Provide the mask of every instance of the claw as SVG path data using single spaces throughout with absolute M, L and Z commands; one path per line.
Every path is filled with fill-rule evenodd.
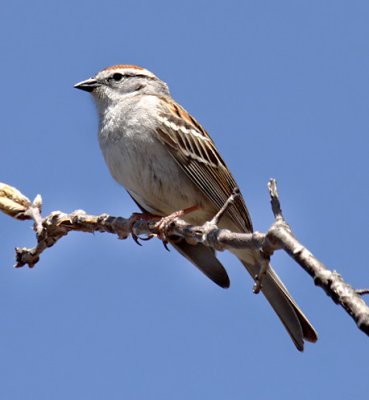
M 151 234 L 146 237 L 137 237 L 141 240 L 144 241 L 148 241 L 154 237 L 156 236 L 153 234 Z
M 169 252 L 170 252 L 170 250 L 168 246 L 168 241 L 164 240 L 162 242 L 165 249 Z
M 137 213 L 133 213 L 130 219 L 129 228 L 132 238 L 139 246 L 143 246 L 142 245 L 139 241 L 139 240 L 146 241 L 151 239 L 154 235 L 151 234 L 144 238 L 137 236 L 133 230 L 133 225 L 134 227 L 135 222 L 141 219 L 145 219 L 150 220 L 156 217 L 151 214 L 147 213 L 141 213 L 143 214 Z
M 132 238 L 135 242 L 137 245 L 142 246 L 142 245 L 139 241 L 140 238 L 134 233 L 132 229 L 131 230 L 131 234 Z

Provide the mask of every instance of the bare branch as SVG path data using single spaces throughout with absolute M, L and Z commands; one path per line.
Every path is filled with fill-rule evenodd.
M 278 214 L 281 218 L 279 222 L 276 214 L 276 221 L 269 230 L 266 235 L 269 242 L 273 244 L 275 249 L 283 249 L 314 279 L 314 283 L 319 286 L 332 298 L 334 302 L 342 306 L 356 322 L 358 327 L 369 336 L 369 308 L 360 296 L 358 292 L 353 289 L 352 286 L 345 282 L 342 277 L 335 271 L 331 271 L 321 262 L 304 246 L 295 238 L 289 227 L 285 222 L 280 211 Z M 275 204 L 279 204 L 277 190 L 273 192 Z M 268 185 L 276 185 L 275 180 L 271 180 Z
M 284 219 L 283 216 L 280 204 L 277 188 L 276 180 L 274 179 L 270 179 L 268 183 L 268 187 L 269 193 L 271 200 L 272 211 L 274 216 L 277 220 L 280 219 Z
M 237 197 L 240 196 L 240 191 L 238 187 L 236 187 L 233 191 L 232 195 L 229 197 L 223 206 L 219 211 L 213 218 L 210 222 L 210 224 L 217 225 L 224 214 L 228 209 L 234 202 Z
M 344 281 L 341 275 L 334 271 L 329 270 L 304 246 L 296 239 L 283 216 L 275 180 L 271 179 L 268 184 L 271 201 L 272 210 L 275 217 L 275 221 L 265 235 L 259 232 L 247 233 L 235 233 L 225 229 L 218 229 L 217 223 L 229 206 L 239 194 L 236 190 L 213 220 L 201 226 L 192 226 L 179 218 L 166 227 L 166 235 L 184 238 L 190 244 L 201 243 L 220 251 L 233 248 L 246 248 L 254 250 L 259 257 L 261 267 L 254 288 L 255 293 L 260 291 L 263 277 L 266 272 L 269 259 L 276 250 L 285 250 L 313 279 L 315 284 L 321 287 L 334 302 L 342 306 L 355 321 L 358 327 L 369 336 L 369 308 L 360 296 L 369 293 L 369 289 L 355 289 Z M 134 235 L 143 235 L 149 238 L 159 235 L 159 225 L 157 217 L 139 219 L 135 213 L 129 218 L 115 217 L 104 214 L 98 216 L 88 215 L 81 209 L 68 214 L 56 211 L 45 217 L 41 216 L 42 201 L 40 196 L 36 196 L 33 202 L 16 189 L 0 183 L 0 210 L 14 218 L 33 220 L 37 243 L 34 248 L 16 248 L 16 267 L 21 267 L 27 265 L 32 268 L 39 260 L 41 254 L 71 231 L 90 232 L 106 232 L 116 234 L 119 239 L 127 239 L 134 231 Z

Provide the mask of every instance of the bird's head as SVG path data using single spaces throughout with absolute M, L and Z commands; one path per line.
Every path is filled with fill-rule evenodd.
M 86 80 L 77 83 L 74 87 L 91 93 L 99 107 L 108 105 L 122 100 L 127 96 L 133 95 L 138 93 L 142 94 L 169 95 L 168 86 L 151 72 L 141 67 L 132 65 L 115 65 L 103 69 L 94 76 Z

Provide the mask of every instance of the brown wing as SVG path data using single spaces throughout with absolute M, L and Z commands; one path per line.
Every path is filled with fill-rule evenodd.
M 173 101 L 166 98 L 162 98 L 162 110 L 159 116 L 161 125 L 157 132 L 162 142 L 166 145 L 168 150 L 173 157 L 190 178 L 219 210 L 231 195 L 237 186 L 235 181 L 229 170 L 217 150 L 212 140 L 208 134 L 195 119 L 188 114 L 183 108 Z M 243 196 L 239 196 L 227 212 L 240 231 L 252 232 L 252 223 L 244 201 Z

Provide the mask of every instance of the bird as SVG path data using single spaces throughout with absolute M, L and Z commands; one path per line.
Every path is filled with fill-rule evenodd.
M 140 66 L 125 64 L 118 64 L 103 69 L 90 78 L 75 84 L 75 88 L 91 93 L 95 103 L 98 115 L 98 139 L 105 161 L 112 176 L 119 184 L 123 186 L 143 213 L 161 217 L 167 217 L 183 209 L 182 218 L 188 223 L 200 225 L 212 219 L 238 187 L 235 180 L 208 133 L 187 111 L 172 98 L 167 84 L 150 71 Z M 261 290 L 286 329 L 297 349 L 303 351 L 305 341 L 317 342 L 317 333 L 288 291 L 274 270 L 269 265 Z M 225 268 L 217 258 L 214 250 L 202 244 L 190 245 L 184 240 L 173 240 L 169 239 L 169 243 L 211 280 L 222 288 L 229 288 L 230 281 Z M 219 223 L 219 228 L 225 228 L 234 232 L 245 233 L 253 233 L 253 224 L 241 193 L 228 208 Z M 260 269 L 254 249 L 234 249 L 233 251 L 254 280 Z

